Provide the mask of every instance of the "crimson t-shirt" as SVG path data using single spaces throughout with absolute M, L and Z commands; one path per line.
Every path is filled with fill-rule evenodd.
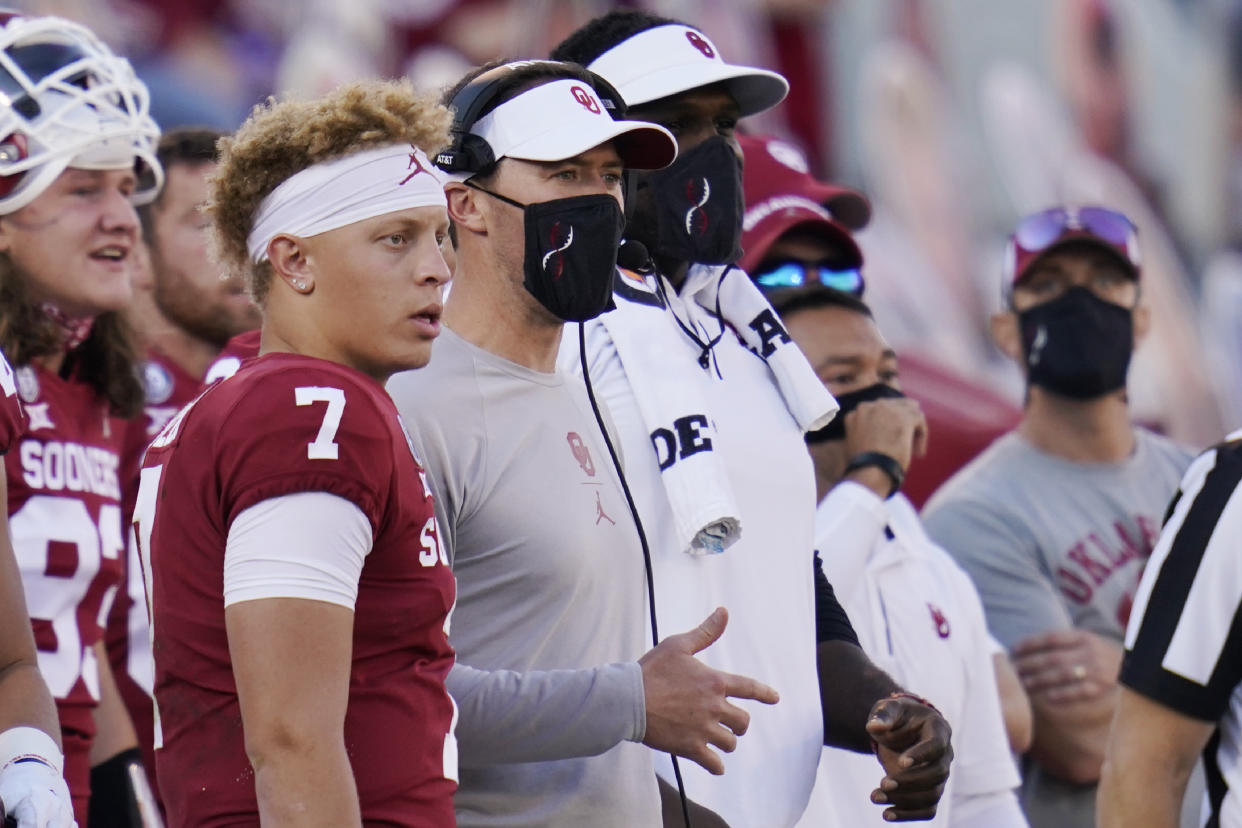
M 327 492 L 355 503 L 371 524 L 374 542 L 362 568 L 355 609 L 351 677 L 344 735 L 357 786 L 363 821 L 368 825 L 451 827 L 455 784 L 454 706 L 443 685 L 454 658 L 446 630 L 456 585 L 439 540 L 431 494 L 391 399 L 377 382 L 344 366 L 300 355 L 275 353 L 246 362 L 235 376 L 215 384 L 170 422 L 148 449 L 134 517 L 144 566 L 149 565 L 148 595 L 153 609 L 157 759 L 161 791 L 170 824 L 201 827 L 255 825 L 258 819 L 254 775 L 244 749 L 243 729 L 225 627 L 223 563 L 229 528 L 238 514 L 265 500 L 302 492 Z

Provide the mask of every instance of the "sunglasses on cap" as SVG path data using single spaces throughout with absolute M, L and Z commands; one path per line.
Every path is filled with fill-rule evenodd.
M 808 263 L 800 261 L 790 260 L 781 262 L 765 263 L 760 266 L 753 280 L 763 289 L 772 290 L 799 287 L 809 284 L 817 284 L 856 296 L 861 296 L 865 287 L 865 282 L 860 270 L 856 268 L 837 268 L 824 263 Z
M 1009 241 L 1010 249 L 1007 258 L 1008 284 L 1020 278 L 1038 255 L 1057 243 L 1078 238 L 1092 239 L 1107 246 L 1138 272 L 1140 261 L 1136 227 L 1128 217 L 1118 211 L 1102 207 L 1087 206 L 1073 208 L 1059 207 L 1046 210 L 1021 219 Z

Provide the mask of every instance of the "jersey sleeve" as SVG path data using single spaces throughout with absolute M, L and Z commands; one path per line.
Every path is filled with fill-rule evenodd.
M 1126 637 L 1121 680 L 1128 688 L 1188 716 L 1209 722 L 1218 720 L 1226 711 L 1232 693 L 1242 679 L 1242 555 L 1237 554 L 1242 531 L 1242 442 L 1214 448 L 1193 462 L 1182 481 L 1181 488 L 1140 583 Z
M 220 425 L 214 448 L 215 462 L 220 478 L 221 511 L 225 533 L 239 514 L 263 500 L 306 492 L 327 492 L 357 505 L 377 535 L 384 521 L 395 463 L 391 428 L 372 389 L 363 386 L 364 379 L 339 371 L 316 367 L 296 367 L 262 376 L 248 386 L 248 393 L 233 406 Z
M 26 415 L 17 394 L 16 379 L 14 371 L 2 353 L 0 353 L 0 455 L 7 453 L 10 449 L 25 432 L 27 423 Z
M 1072 628 L 1072 620 L 1060 598 L 1050 573 L 1045 571 L 1033 541 L 994 507 L 971 500 L 958 500 L 941 504 L 924 515 L 924 523 L 929 537 L 952 556 L 971 578 L 983 603 L 989 629 L 1008 648 L 1033 635 Z
M 577 670 L 568 669 L 541 671 L 479 670 L 456 662 L 445 682 L 460 712 L 456 728 L 461 768 L 525 762 L 539 762 L 598 755 L 626 740 L 641 741 L 646 731 L 645 699 L 641 668 L 635 661 Z
M 231 525 L 226 544 L 223 571 L 224 608 L 246 601 L 276 598 L 298 598 L 332 603 L 351 611 L 355 609 L 360 575 L 373 543 L 369 521 L 356 505 L 328 493 L 310 492 L 270 498 L 241 512 Z

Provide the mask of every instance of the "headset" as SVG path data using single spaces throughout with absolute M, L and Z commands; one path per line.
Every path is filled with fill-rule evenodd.
M 624 119 L 627 107 L 615 87 L 599 75 L 572 63 L 546 60 L 527 60 L 504 64 L 484 72 L 457 92 L 448 104 L 455 114 L 450 130 L 451 144 L 435 156 L 434 164 L 442 170 L 452 173 L 480 173 L 488 170 L 497 162 L 493 150 L 484 138 L 469 132 L 476 122 L 499 103 L 497 98 L 508 90 L 512 74 L 516 69 L 536 65 L 566 69 L 565 78 L 575 78 L 579 70 L 587 72 L 590 84 L 614 120 Z M 584 323 L 578 323 L 579 354 L 586 391 L 599 429 L 610 456 L 635 526 L 643 553 L 653 645 L 660 643 L 656 613 L 653 570 L 648 540 L 632 493 L 597 402 L 589 374 Z M 677 756 L 670 753 L 678 789 L 685 828 L 691 827 L 687 798 Z M 626 242 L 622 247 L 633 268 L 640 270 L 650 259 L 644 247 L 636 242 Z M 627 170 L 622 174 L 627 218 L 637 189 L 637 179 Z
M 455 94 L 448 105 L 455 115 L 450 130 L 450 144 L 436 155 L 433 163 L 443 171 L 451 173 L 480 173 L 488 170 L 497 162 L 493 150 L 484 138 L 470 131 L 480 118 L 504 101 L 497 99 L 508 90 L 513 71 L 532 66 L 543 66 L 564 71 L 564 79 L 578 79 L 579 73 L 586 72 L 590 85 L 614 120 L 624 119 L 627 107 L 618 90 L 600 75 L 573 63 L 547 60 L 523 60 L 504 64 L 485 71 Z M 637 179 L 628 169 L 622 175 L 626 219 L 628 219 L 637 190 Z M 560 78 L 548 77 L 541 82 L 551 82 Z

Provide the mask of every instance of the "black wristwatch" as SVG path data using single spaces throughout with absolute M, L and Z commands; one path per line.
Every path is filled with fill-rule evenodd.
M 843 476 L 847 475 L 854 471 L 865 467 L 874 466 L 884 472 L 891 482 L 891 488 L 885 499 L 889 498 L 899 491 L 904 480 L 905 472 L 899 462 L 891 456 L 880 452 L 868 451 L 860 453 L 852 458 L 845 468 Z

